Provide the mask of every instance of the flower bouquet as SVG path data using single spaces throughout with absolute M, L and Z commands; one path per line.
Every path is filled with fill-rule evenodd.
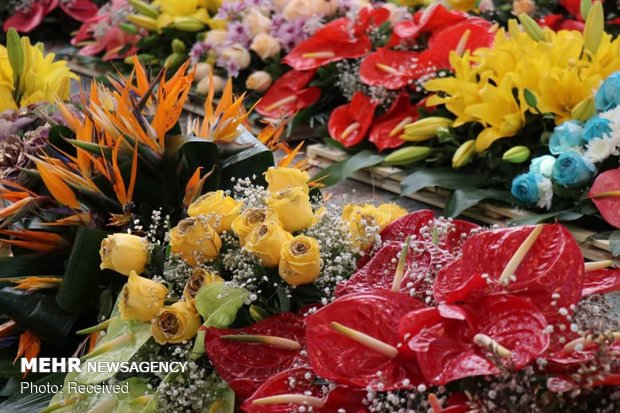
M 101 245 L 102 265 L 130 274 L 110 319 L 84 332 L 107 331 L 91 336 L 97 345 L 81 357 L 83 367 L 100 361 L 138 363 L 153 361 L 188 363 L 187 371 L 180 373 L 132 374 L 71 373 L 47 409 L 61 412 L 124 409 L 130 411 L 281 412 L 478 411 L 581 411 L 585 408 L 613 409 L 619 371 L 617 317 L 612 313 L 612 299 L 604 294 L 620 289 L 620 273 L 607 262 L 584 263 L 578 245 L 560 224 L 488 230 L 464 221 L 436 218 L 431 211 L 406 212 L 393 204 L 339 206 L 309 195 L 308 175 L 296 169 L 276 168 L 266 172 L 267 189 L 239 179 L 230 195 L 220 191 L 205 194 L 190 206 L 187 217 L 157 239 L 152 228 L 141 242 L 167 246 L 168 254 L 157 272 L 141 275 L 142 262 L 132 267 L 122 258 L 132 254 L 132 248 L 117 241 L 140 233 L 110 235 Z M 69 390 L 71 383 L 128 386 L 126 394 L 85 396 Z
M 185 64 L 166 81 L 162 72 L 154 79 L 149 79 L 144 68 L 136 61 L 133 73 L 127 77 L 110 77 L 111 89 L 93 81 L 89 92 L 83 91 L 79 100 L 71 103 L 57 102 L 57 113 L 50 115 L 38 108 L 43 125 L 36 129 L 26 110 L 2 115 L 2 129 L 10 135 L 2 140 L 3 147 L 13 150 L 16 141 L 23 147 L 33 146 L 31 153 L 21 153 L 14 159 L 8 150 L 2 157 L 4 178 L 0 183 L 0 244 L 11 249 L 0 258 L 0 273 L 4 285 L 0 292 L 0 307 L 3 319 L 2 337 L 10 347 L 20 337 L 19 354 L 42 343 L 44 349 L 56 354 L 65 354 L 75 348 L 77 340 L 74 331 L 97 320 L 99 314 L 109 314 L 122 281 L 115 273 L 100 267 L 98 253 L 102 239 L 110 232 L 120 232 L 139 224 L 146 228 L 166 223 L 175 224 L 184 215 L 187 208 L 203 191 L 232 187 L 231 178 L 259 176 L 273 163 L 272 152 L 243 127 L 248 114 L 243 108 L 243 98 L 234 98 L 230 83 L 218 104 L 214 106 L 212 93 L 205 106 L 206 117 L 201 121 L 189 120 L 182 131 L 179 119 L 193 79 Z M 137 243 L 134 247 L 134 262 L 139 262 L 146 250 Z M 278 129 L 267 126 L 260 139 L 268 140 Z M 15 50 L 9 42 L 9 61 L 17 61 Z M 164 252 L 151 251 L 154 260 Z M 61 79 L 63 72 L 56 70 L 56 79 Z

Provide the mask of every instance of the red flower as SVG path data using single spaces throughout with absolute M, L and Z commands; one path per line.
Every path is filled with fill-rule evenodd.
M 613 169 L 605 172 L 597 176 L 588 194 L 605 220 L 611 225 L 620 229 L 620 169 Z
M 437 30 L 451 26 L 467 18 L 467 14 L 448 10 L 438 2 L 414 14 L 413 19 L 399 23 L 394 28 L 394 33 L 399 37 L 403 39 L 412 40 L 424 33 L 431 33 Z
M 297 411 L 294 406 L 308 405 L 312 406 L 312 411 L 316 413 L 336 413 L 343 410 L 354 413 L 366 410 L 362 402 L 366 393 L 357 389 L 353 389 L 340 385 L 328 391 L 326 386 L 322 385 L 311 368 L 303 367 L 286 370 L 271 377 L 248 399 L 241 406 L 241 410 L 250 413 L 287 413 L 293 411 Z M 267 399 L 275 396 L 288 397 L 292 403 L 284 403 L 280 399 L 279 403 L 268 403 Z
M 359 73 L 361 81 L 372 86 L 382 86 L 388 89 L 398 89 L 402 88 L 408 84 L 412 77 L 411 72 L 412 68 L 416 65 L 419 54 L 418 52 L 391 50 L 383 48 L 379 48 L 364 59 L 361 63 Z
M 83 22 L 97 15 L 98 7 L 89 0 L 77 0 L 70 2 L 61 2 L 58 0 L 41 0 L 33 3 L 28 10 L 22 11 L 15 13 L 4 22 L 3 26 L 3 30 L 8 31 L 11 27 L 20 32 L 30 32 L 40 25 L 43 19 L 55 9 L 60 6 L 64 13 L 76 20 Z
M 316 87 L 310 87 L 306 88 L 307 84 L 311 81 L 316 72 L 315 70 L 305 71 L 300 71 L 292 70 L 281 77 L 272 85 L 261 100 L 256 107 L 256 111 L 260 114 L 266 117 L 277 118 L 290 116 L 294 114 L 298 111 L 307 108 L 320 99 L 320 88 Z
M 346 147 L 352 147 L 359 143 L 365 138 L 372 123 L 376 106 L 369 97 L 360 92 L 356 92 L 353 96 L 350 103 L 340 106 L 333 110 L 330 116 L 328 124 L 328 131 L 331 137 L 341 143 Z
M 583 31 L 584 27 L 583 21 L 570 19 L 566 19 L 563 14 L 553 14 L 551 15 L 544 16 L 538 20 L 539 25 L 544 27 L 548 27 L 555 31 L 564 30 L 572 30 Z
M 610 269 L 603 269 L 595 271 L 589 271 L 585 273 L 582 292 L 582 297 L 583 297 L 595 294 L 604 294 L 617 291 L 620 291 L 620 269 L 616 268 Z
M 400 318 L 411 311 L 425 307 L 422 303 L 406 294 L 387 291 L 377 291 L 364 293 L 351 294 L 338 299 L 308 317 L 306 321 L 306 336 L 310 365 L 319 376 L 354 387 L 377 389 L 388 391 L 393 389 L 408 388 L 419 384 L 421 378 L 415 360 L 403 360 L 396 348 L 398 341 L 397 329 Z M 381 341 L 383 350 L 374 349 L 351 338 L 342 328 L 353 330 L 369 338 Z
M 315 69 L 328 63 L 348 58 L 355 58 L 365 55 L 371 48 L 371 43 L 369 38 L 364 34 L 356 35 L 352 29 L 351 21 L 347 18 L 343 17 L 332 21 L 320 29 L 311 37 L 300 43 L 284 57 L 283 62 L 287 64 L 296 70 L 306 70 Z
M 509 228 L 487 231 L 473 236 L 463 243 L 462 257 L 442 268 L 439 272 L 433 287 L 435 301 L 443 303 L 451 303 L 487 294 L 498 294 L 506 291 L 529 299 L 539 307 L 549 320 L 558 319 L 558 309 L 563 308 L 567 310 L 580 299 L 585 271 L 581 251 L 570 233 L 561 224 L 545 225 L 540 228 L 528 227 Z M 535 230 L 540 232 L 532 245 L 508 279 L 500 280 L 508 264 L 529 235 Z M 553 300 L 558 306 L 551 306 Z
M 418 119 L 418 106 L 411 105 L 408 93 L 401 93 L 386 113 L 378 117 L 372 127 L 369 136 L 369 140 L 381 151 L 385 149 L 397 148 L 405 142 L 401 137 L 405 125 Z
M 518 369 L 525 367 L 534 359 L 545 351 L 549 344 L 549 336 L 543 333 L 547 323 L 543 314 L 527 300 L 512 295 L 497 295 L 484 297 L 470 305 L 441 305 L 437 307 L 414 310 L 401 319 L 399 326 L 399 335 L 405 344 L 403 347 L 415 354 L 422 372 L 428 381 L 434 385 L 444 385 L 458 379 L 480 375 L 499 374 L 501 369 L 486 355 L 493 350 L 505 359 L 509 359 L 514 367 Z M 504 348 L 497 350 L 496 343 Z
M 235 329 L 226 329 L 208 328 L 205 338 L 205 350 L 218 373 L 241 398 L 246 398 L 253 394 L 259 386 L 273 375 L 291 367 L 295 361 L 301 357 L 299 350 L 305 345 L 304 324 L 303 318 L 293 313 L 282 313 L 258 322 L 247 328 Z M 299 344 L 299 348 L 288 348 L 264 343 L 239 341 L 221 337 L 226 336 L 239 336 L 244 334 L 277 337 L 291 340 Z

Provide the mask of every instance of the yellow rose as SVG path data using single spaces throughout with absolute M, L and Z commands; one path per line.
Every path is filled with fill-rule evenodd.
M 349 233 L 354 246 L 363 249 L 371 245 L 374 241 L 374 236 L 377 234 L 390 223 L 391 212 L 389 207 L 381 209 L 369 204 L 361 205 L 349 205 L 344 206 L 342 217 L 344 221 L 348 222 L 349 226 Z
M 379 206 L 378 209 L 388 212 L 389 216 L 388 223 L 390 223 L 408 214 L 405 209 L 394 203 L 387 203 Z
M 101 262 L 100 269 L 110 269 L 127 276 L 133 271 L 139 274 L 143 272 L 149 258 L 149 245 L 146 239 L 138 236 L 122 233 L 117 233 L 108 236 L 102 241 L 100 250 Z
M 320 274 L 320 250 L 319 245 L 316 239 L 306 236 L 300 235 L 283 244 L 281 251 L 281 259 L 279 265 L 279 274 L 282 279 L 290 285 L 295 286 L 312 283 Z
M 307 228 L 312 225 L 314 217 L 309 196 L 302 187 L 293 187 L 271 194 L 266 200 L 267 205 L 274 210 L 282 224 L 284 229 L 290 232 L 295 232 Z
M 307 194 L 309 189 L 307 184 L 310 178 L 307 172 L 294 168 L 269 168 L 265 174 L 265 178 L 268 184 L 268 190 L 272 193 L 281 191 L 290 187 L 302 187 Z
M 195 268 L 192 273 L 192 274 L 186 283 L 183 292 L 183 296 L 187 302 L 193 302 L 196 295 L 202 286 L 207 285 L 213 283 L 220 283 L 225 281 L 215 272 L 210 272 L 205 269 L 201 268 Z
M 268 267 L 277 267 L 279 263 L 282 245 L 294 237 L 291 234 L 283 229 L 280 225 L 275 223 L 266 222 L 255 227 L 250 233 L 246 239 L 246 243 L 245 248 L 249 251 L 257 255 L 261 261 L 261 265 Z
M 268 58 L 276 56 L 280 52 L 281 48 L 279 41 L 274 37 L 266 33 L 258 33 L 254 38 L 250 46 L 250 50 L 254 51 L 264 62 Z
M 202 262 L 214 260 L 219 255 L 219 251 L 222 245 L 221 240 L 216 231 L 209 225 L 207 220 L 202 217 L 191 217 L 180 221 L 179 224 L 170 231 L 170 243 L 171 251 L 191 266 L 195 266 Z
M 160 310 L 163 307 L 165 298 L 168 293 L 167 288 L 160 283 L 137 275 L 135 271 L 131 271 L 128 280 L 121 293 L 119 304 L 120 315 L 122 320 L 131 320 L 149 322 Z
M 241 246 L 245 246 L 246 239 L 249 234 L 254 228 L 260 224 L 267 222 L 275 224 L 281 224 L 275 212 L 267 208 L 252 208 L 239 215 L 232 223 L 232 231 L 238 236 Z
M 235 200 L 231 197 L 225 195 L 224 191 L 218 190 L 219 191 L 209 192 L 200 197 L 188 207 L 188 215 L 191 217 L 204 216 L 207 220 L 210 226 L 214 228 L 219 233 L 226 231 L 230 231 L 233 220 L 239 216 L 243 203 Z
M 160 344 L 173 343 L 181 343 L 190 340 L 196 335 L 201 323 L 200 317 L 194 308 L 190 303 L 183 301 L 179 301 L 169 306 L 162 308 L 151 321 L 151 333 L 156 342 Z
M 272 77 L 268 72 L 264 71 L 256 71 L 249 76 L 246 80 L 246 88 L 257 91 L 262 92 L 266 90 L 271 86 L 272 82 Z

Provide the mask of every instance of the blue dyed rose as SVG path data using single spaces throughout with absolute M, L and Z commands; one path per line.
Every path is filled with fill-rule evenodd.
M 589 119 L 584 126 L 583 131 L 583 139 L 588 142 L 596 138 L 603 138 L 604 136 L 608 136 L 612 134 L 611 122 L 607 119 L 596 116 Z
M 620 72 L 616 72 L 607 78 L 600 87 L 595 96 L 595 106 L 598 111 L 606 111 L 614 108 L 620 104 Z
M 527 205 L 536 204 L 540 197 L 540 192 L 538 184 L 542 181 L 543 177 L 539 173 L 529 172 L 524 174 L 519 175 L 513 180 L 511 190 L 512 195 L 520 202 Z
M 556 157 L 549 155 L 545 155 L 532 159 L 529 170 L 531 172 L 539 174 L 545 177 L 550 178 L 552 174 L 553 167 L 556 161 Z
M 549 145 L 550 152 L 555 155 L 558 155 L 573 149 L 582 147 L 585 143 L 583 136 L 583 128 L 579 122 L 572 120 L 563 123 L 555 128 L 553 133 L 550 138 Z
M 559 157 L 555 163 L 553 168 L 552 179 L 558 184 L 573 187 L 580 187 L 590 182 L 595 175 L 596 169 L 593 163 L 579 154 L 574 152 L 566 152 Z

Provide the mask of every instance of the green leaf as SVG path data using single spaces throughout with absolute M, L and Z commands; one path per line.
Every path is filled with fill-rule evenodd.
M 450 196 L 446 204 L 444 211 L 445 215 L 449 217 L 455 217 L 459 215 L 464 211 L 469 208 L 476 205 L 481 201 L 487 199 L 491 199 L 503 201 L 510 198 L 510 194 L 506 191 L 486 189 L 462 188 L 454 191 Z
M 0 257 L 0 278 L 18 277 L 36 275 L 52 275 L 61 274 L 63 270 L 63 262 L 67 255 L 60 252 L 55 253 L 32 253 L 10 257 Z
M 512 226 L 517 226 L 534 225 L 548 220 L 557 216 L 558 212 L 550 212 L 548 213 L 538 214 L 534 214 L 518 218 L 514 218 L 508 221 L 508 224 Z
M 18 290 L 10 287 L 5 287 L 0 292 L 0 311 L 6 314 L 23 328 L 32 332 L 40 338 L 54 342 L 60 345 L 72 334 L 73 328 L 77 317 L 62 310 L 56 302 L 53 295 L 43 292 L 37 291 L 28 293 L 22 290 Z
M 208 327 L 227 328 L 234 320 L 238 310 L 242 307 L 249 294 L 246 289 L 230 286 L 223 283 L 211 283 L 201 288 L 197 294 L 195 300 L 195 304 L 198 311 L 205 321 L 204 325 Z
M 484 179 L 479 174 L 464 174 L 449 168 L 431 168 L 429 169 L 420 169 L 405 178 L 401 183 L 401 195 L 404 196 L 414 193 L 424 188 L 436 186 L 447 189 L 455 189 L 480 186 L 484 183 Z
M 12 396 L 5 400 L 0 406 L 0 413 L 38 413 L 48 405 L 55 393 L 41 392 L 34 392 L 24 391 L 23 393 L 17 392 Z M 32 384 L 36 385 L 62 385 L 65 375 L 64 373 L 55 373 L 38 380 Z
M 96 350 L 111 341 L 125 334 L 130 333 L 133 335 L 133 339 L 127 343 L 118 346 L 88 360 L 87 362 L 97 363 L 102 362 L 108 363 L 125 361 L 129 361 L 148 340 L 151 336 L 150 329 L 150 324 L 137 321 L 122 321 L 119 316 L 111 319 L 106 335 L 97 343 Z M 114 371 L 90 372 L 83 368 L 81 373 L 78 373 L 74 380 L 82 384 L 93 384 L 100 383 L 114 376 Z
M 537 108 L 538 102 L 538 101 L 534 93 L 530 90 L 526 88 L 525 90 L 524 88 L 524 97 L 527 104 L 532 108 Z
M 370 150 L 364 150 L 343 161 L 333 164 L 322 170 L 311 179 L 314 180 L 318 180 L 323 184 L 327 186 L 334 185 L 346 179 L 358 171 L 362 169 L 377 165 L 383 162 L 384 156 L 379 155 Z
M 56 300 L 60 307 L 66 311 L 72 313 L 77 314 L 89 305 L 97 296 L 97 285 L 102 272 L 100 269 L 101 259 L 99 253 L 102 240 L 107 236 L 106 232 L 84 227 L 80 227 L 77 232 L 70 257 L 68 262 L 63 281 L 56 295 Z
M 620 230 L 618 230 L 611 233 L 609 239 L 609 243 L 611 254 L 615 257 L 620 255 Z

